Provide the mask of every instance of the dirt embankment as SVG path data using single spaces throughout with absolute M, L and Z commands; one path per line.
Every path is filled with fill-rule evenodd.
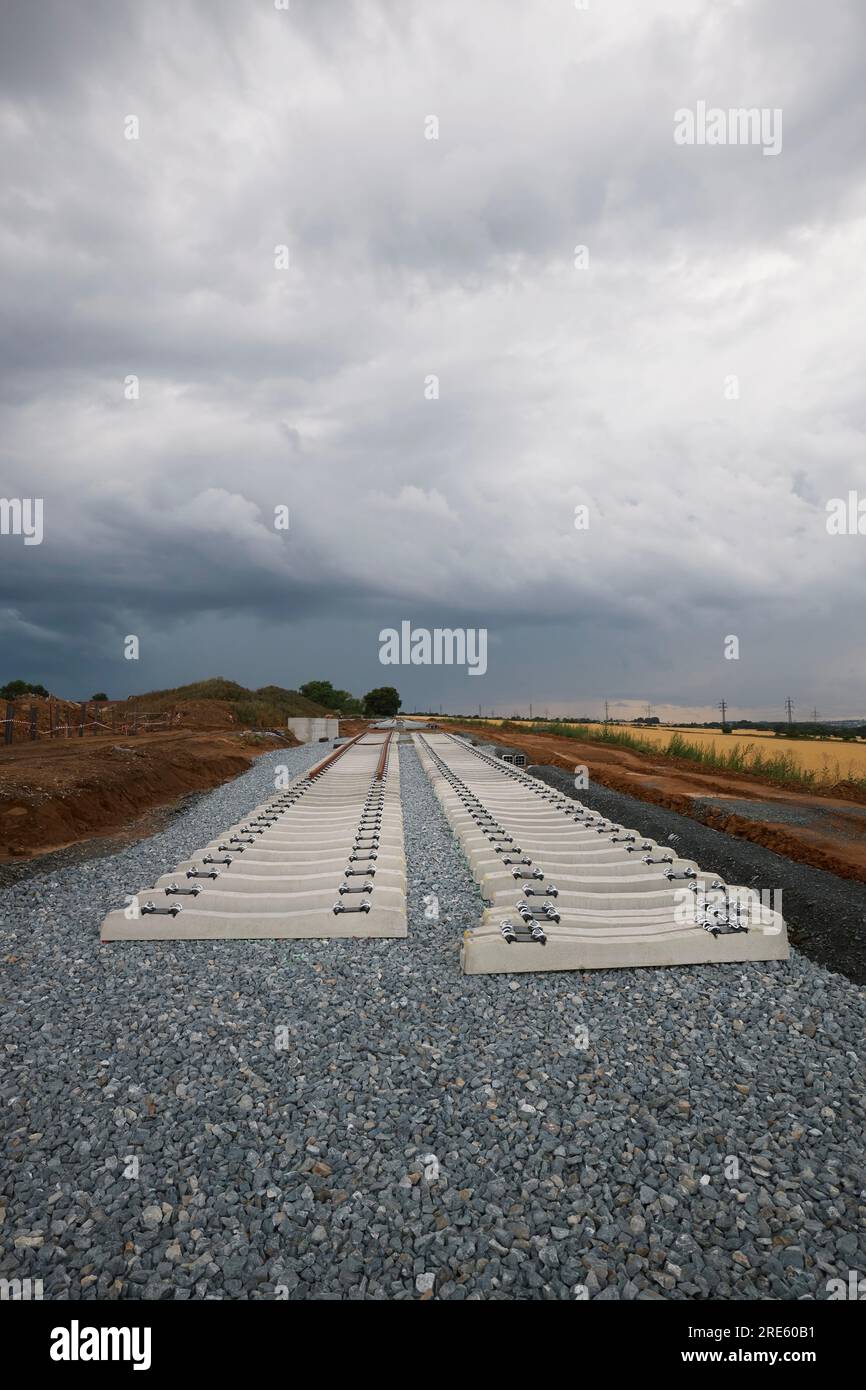
M 148 833 L 141 818 L 156 807 L 165 807 L 189 792 L 208 790 L 246 770 L 259 753 L 297 742 L 291 738 L 258 737 L 237 733 L 179 731 L 123 737 L 76 738 L 69 740 L 40 740 L 0 749 L 0 862 L 19 861 L 99 835 L 122 831 Z
M 866 817 L 847 785 L 834 788 L 831 795 L 787 790 L 746 773 L 718 773 L 697 769 L 685 760 L 640 754 L 625 748 L 545 734 L 527 733 L 513 729 L 490 729 L 440 719 L 441 728 L 525 751 L 531 763 L 551 765 L 573 771 L 579 765 L 587 766 L 589 778 L 606 787 L 662 806 L 739 837 L 748 839 L 789 858 L 852 879 L 866 882 Z
M 63 742 L 80 737 L 122 737 L 177 730 L 284 730 L 288 715 L 327 716 L 330 712 L 294 692 L 271 686 L 253 692 L 231 682 L 215 679 L 170 691 L 152 692 L 122 700 L 92 699 L 78 702 L 50 695 L 26 694 L 0 704 L 0 718 L 13 743 L 49 739 Z

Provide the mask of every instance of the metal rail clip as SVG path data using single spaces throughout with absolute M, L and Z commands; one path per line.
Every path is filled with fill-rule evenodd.
M 539 914 L 549 920 L 559 923 L 561 918 L 551 903 L 545 902 L 537 907 L 533 907 L 525 901 L 519 901 L 516 905 L 516 909 L 525 923 L 531 921 Z
M 546 945 L 547 941 L 546 935 L 539 923 L 534 922 L 530 925 L 522 922 L 519 926 L 505 919 L 500 922 L 500 931 L 508 945 L 516 943 L 532 943 Z

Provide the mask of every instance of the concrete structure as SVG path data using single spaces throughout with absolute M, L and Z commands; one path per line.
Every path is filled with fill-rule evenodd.
M 333 752 L 190 859 L 159 879 L 154 887 L 131 895 L 128 907 L 110 912 L 101 927 L 101 941 L 251 938 L 406 937 L 405 866 L 397 748 L 390 734 L 367 734 Z
M 464 933 L 462 964 L 467 974 L 696 964 L 787 959 L 788 946 L 784 919 L 764 906 L 753 890 L 731 887 L 672 850 L 590 811 L 576 801 L 450 734 L 414 735 L 419 755 L 489 907 L 476 927 Z
M 339 722 L 338 718 L 322 717 L 288 717 L 287 726 L 290 732 L 302 743 L 306 743 L 336 739 L 339 735 Z
M 521 750 L 514 748 L 495 745 L 495 755 L 502 761 L 518 767 L 526 767 L 526 754 Z

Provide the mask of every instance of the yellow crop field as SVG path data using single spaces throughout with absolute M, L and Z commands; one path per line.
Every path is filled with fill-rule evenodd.
M 677 726 L 638 726 L 597 722 L 550 725 L 542 721 L 518 721 L 513 732 L 562 732 L 564 737 L 573 730 L 578 738 L 582 728 L 590 740 L 643 752 L 649 747 L 668 752 L 672 740 L 679 740 L 679 747 L 673 749 L 674 756 L 691 760 L 708 770 L 753 772 L 776 783 L 825 788 L 842 781 L 852 781 L 866 787 L 866 740 L 777 738 L 771 731 L 751 730 L 724 735 L 719 731 L 695 729 Z M 498 726 L 507 721 L 492 717 L 481 720 L 481 726 Z
M 751 730 L 724 735 L 720 732 L 670 726 L 656 727 L 613 726 L 620 731 L 633 734 L 635 738 L 649 742 L 663 749 L 667 748 L 673 735 L 677 734 L 688 743 L 712 749 L 724 755 L 730 755 L 737 747 L 743 759 L 745 771 L 758 753 L 765 758 L 785 756 L 805 772 L 813 774 L 818 783 L 866 779 L 866 742 L 837 739 L 795 739 L 777 738 L 772 732 Z M 600 723 L 592 726 L 593 732 L 600 732 L 604 726 Z

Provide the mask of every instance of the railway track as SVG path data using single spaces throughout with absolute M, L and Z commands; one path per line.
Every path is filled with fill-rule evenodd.
M 488 905 L 478 926 L 464 933 L 462 960 L 466 973 L 485 973 L 699 964 L 788 958 L 787 934 L 782 916 L 765 907 L 753 890 L 733 887 L 636 831 L 606 820 L 569 797 L 483 753 L 453 734 L 412 735 L 426 771 Z
M 391 732 L 370 731 L 339 747 L 192 857 L 161 877 L 152 888 L 133 893 L 127 906 L 109 913 L 101 927 L 101 941 L 321 937 L 405 937 L 407 933 L 405 864 L 397 746 Z
M 482 752 L 454 734 L 412 732 L 412 742 L 487 902 L 479 923 L 463 934 L 462 963 L 467 974 L 697 964 L 787 958 L 788 946 L 784 920 L 763 906 L 753 890 L 733 887 L 637 831 L 606 820 L 564 794 Z M 393 730 L 375 729 L 333 750 L 314 766 L 147 889 L 131 894 L 127 906 L 109 913 L 101 927 L 101 941 L 318 937 L 406 937 L 406 879 L 397 741 Z

